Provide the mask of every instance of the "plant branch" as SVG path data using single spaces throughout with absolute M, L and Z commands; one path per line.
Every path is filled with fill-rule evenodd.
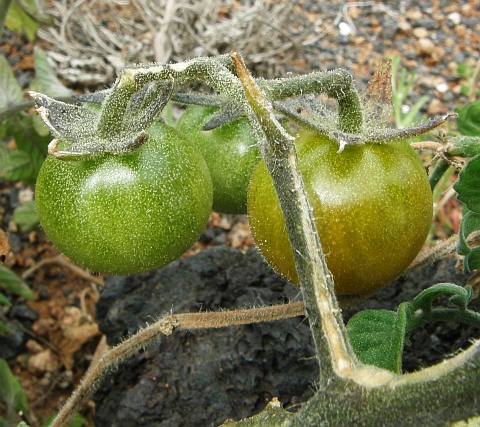
M 272 101 L 314 93 L 324 93 L 338 102 L 339 125 L 338 127 L 341 132 L 352 133 L 360 133 L 363 122 L 362 113 L 358 93 L 355 87 L 353 77 L 345 70 L 339 69 L 327 72 L 316 72 L 301 76 L 271 80 L 266 80 L 258 79 L 258 85 L 268 98 Z
M 237 72 L 244 88 L 247 99 L 255 115 L 251 120 L 252 126 L 256 132 L 263 158 L 273 180 L 285 221 L 295 258 L 295 263 L 316 348 L 321 371 L 320 385 L 325 386 L 337 377 L 349 377 L 359 364 L 350 345 L 334 291 L 333 278 L 328 269 L 304 188 L 303 180 L 298 168 L 295 148 L 292 137 L 283 129 L 274 116 L 272 106 L 267 100 L 249 73 L 240 57 L 233 52 L 232 56 Z
M 117 368 L 123 362 L 140 350 L 145 348 L 163 336 L 171 335 L 174 331 L 217 328 L 242 325 L 267 321 L 272 321 L 305 315 L 303 301 L 289 304 L 284 304 L 268 307 L 216 312 L 188 313 L 165 316 L 153 324 L 148 326 L 118 345 L 105 352 L 102 357 L 90 366 L 82 381 L 53 421 L 49 427 L 63 427 L 69 424 L 82 405 L 92 394 L 100 384 L 101 378 L 107 373 Z

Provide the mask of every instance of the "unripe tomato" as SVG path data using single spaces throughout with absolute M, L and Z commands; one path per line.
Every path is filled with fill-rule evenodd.
M 300 169 L 329 269 L 333 273 L 337 295 L 360 295 L 370 293 L 386 284 L 403 272 L 420 250 L 427 236 L 432 220 L 432 195 L 425 170 L 417 155 L 405 140 L 381 144 L 347 145 L 342 153 L 338 153 L 338 143 L 314 132 L 302 131 L 295 141 Z M 248 212 L 253 238 L 263 255 L 275 270 L 294 282 L 298 282 L 293 255 L 272 180 L 263 161 L 254 172 L 248 198 Z
M 190 106 L 182 115 L 178 121 L 176 127 L 203 155 L 210 171 L 213 184 L 213 210 L 221 213 L 240 214 L 246 213 L 246 205 L 248 188 L 251 176 L 260 159 L 259 153 L 253 131 L 247 118 L 241 118 L 209 131 L 201 131 L 203 127 L 213 115 L 217 109 L 213 107 Z
M 36 187 L 36 206 L 41 225 L 49 238 L 63 253 L 77 263 L 94 271 L 122 275 L 142 272 L 165 265 L 179 256 L 198 238 L 207 223 L 212 203 L 212 184 L 208 169 L 201 155 L 173 129 L 163 124 L 156 124 L 149 129 L 149 139 L 144 145 L 134 151 L 123 154 L 105 154 L 86 160 L 60 160 L 52 156 L 47 157 L 38 176 Z

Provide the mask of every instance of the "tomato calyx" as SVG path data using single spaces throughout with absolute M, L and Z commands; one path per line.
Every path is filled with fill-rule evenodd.
M 165 81 L 148 83 L 139 89 L 134 87 L 120 87 L 108 93 L 102 93 L 98 98 L 101 104 L 87 99 L 86 104 L 75 104 L 56 100 L 42 94 L 31 91 L 30 95 L 33 99 L 40 115 L 53 134 L 54 138 L 49 147 L 49 153 L 60 159 L 69 160 L 90 158 L 105 153 L 114 153 L 119 154 L 133 151 L 143 145 L 148 139 L 147 128 L 156 120 L 171 96 L 173 89 L 173 83 L 170 79 Z
M 313 107 L 310 101 L 308 107 L 296 100 L 294 101 L 285 101 L 281 102 L 277 101 L 273 103 L 274 108 L 282 114 L 301 126 L 301 128 L 314 131 L 328 138 L 335 140 L 339 145 L 338 153 L 344 152 L 345 146 L 369 143 L 378 144 L 401 140 L 409 139 L 429 132 L 437 128 L 448 120 L 457 116 L 455 112 L 450 112 L 444 115 L 432 119 L 425 123 L 401 129 L 394 129 L 390 128 L 379 120 L 375 123 L 373 119 L 366 120 L 361 131 L 354 133 L 341 132 L 335 125 L 332 125 L 333 119 L 329 116 L 331 112 L 326 113 L 324 109 L 319 115 L 320 106 L 316 105 Z

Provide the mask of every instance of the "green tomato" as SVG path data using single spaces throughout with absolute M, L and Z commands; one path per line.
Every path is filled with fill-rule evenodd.
M 202 128 L 214 114 L 217 109 L 213 107 L 190 106 L 182 115 L 178 121 L 176 127 L 203 155 L 210 171 L 213 184 L 213 210 L 221 213 L 240 214 L 246 214 L 246 209 L 248 188 L 251 176 L 260 159 L 259 153 L 253 131 L 247 118 L 242 118 L 208 131 L 201 131 Z
M 338 153 L 338 143 L 314 132 L 302 131 L 296 139 L 299 166 L 329 269 L 333 276 L 337 295 L 365 295 L 377 290 L 402 273 L 419 252 L 427 236 L 432 220 L 432 195 L 425 170 L 417 155 L 406 141 L 380 144 L 347 145 L 342 153 Z M 294 259 L 276 194 L 265 164 L 261 162 L 253 175 L 248 200 L 248 212 L 253 238 L 263 255 L 275 270 L 294 282 L 298 282 Z
M 47 236 L 63 253 L 77 263 L 94 271 L 112 274 L 124 275 L 142 272 L 163 266 L 178 257 L 196 241 L 208 221 L 212 203 L 212 184 L 208 169 L 201 155 L 173 129 L 163 124 L 156 124 L 149 129 L 149 139 L 144 145 L 134 151 L 123 154 L 105 154 L 85 160 L 61 160 L 49 155 L 41 168 L 36 185 L 36 205 L 40 222 Z

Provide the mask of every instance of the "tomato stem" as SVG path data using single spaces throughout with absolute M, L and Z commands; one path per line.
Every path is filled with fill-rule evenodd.
M 282 128 L 273 114 L 273 107 L 263 95 L 261 90 L 249 73 L 240 57 L 234 53 L 232 57 L 249 103 L 255 115 L 251 118 L 252 126 L 256 132 L 264 160 L 272 177 L 286 224 L 289 237 L 295 257 L 295 263 L 316 348 L 321 371 L 320 382 L 351 375 L 359 364 L 350 345 L 334 290 L 333 278 L 328 270 L 310 207 L 306 195 L 302 178 L 298 168 L 295 148 L 292 137 Z

